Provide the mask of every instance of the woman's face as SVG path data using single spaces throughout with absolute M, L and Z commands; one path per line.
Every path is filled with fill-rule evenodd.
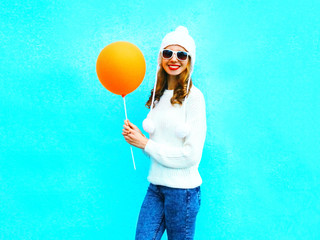
M 162 66 L 167 73 L 167 74 L 176 76 L 183 72 L 187 67 L 188 61 L 189 61 L 189 57 L 184 61 L 179 60 L 176 55 L 175 52 L 172 57 L 173 58 L 168 59 L 162 58 Z M 174 51 L 183 51 L 187 52 L 186 49 L 178 45 L 170 45 L 165 48 L 166 49 Z

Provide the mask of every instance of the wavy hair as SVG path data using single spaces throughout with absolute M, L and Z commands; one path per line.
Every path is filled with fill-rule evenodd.
M 192 79 L 190 79 L 189 91 L 187 92 L 188 79 L 190 74 L 191 65 L 191 61 L 189 57 L 187 66 L 185 70 L 177 76 L 177 82 L 173 95 L 171 99 L 171 103 L 172 105 L 177 104 L 182 105 L 182 104 L 185 99 L 185 98 L 189 93 L 192 86 Z M 160 99 L 168 85 L 168 80 L 167 82 L 168 75 L 162 66 L 162 64 L 160 64 L 160 68 L 157 74 L 157 83 L 154 102 L 154 106 L 156 101 L 160 101 Z M 153 90 L 152 88 L 151 93 L 151 94 L 148 101 L 146 102 L 145 106 L 150 109 L 150 108 L 152 101 Z

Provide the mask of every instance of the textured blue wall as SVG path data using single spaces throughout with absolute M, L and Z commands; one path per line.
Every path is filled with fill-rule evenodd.
M 180 25 L 187 26 L 197 45 L 197 59 L 193 83 L 204 92 L 207 106 L 208 132 L 200 170 L 204 183 L 202 187 L 202 205 L 197 224 L 196 239 L 258 240 L 273 239 L 320 239 L 320 168 L 319 161 L 320 55 L 319 50 L 320 38 L 319 1 L 280 1 L 276 0 L 254 1 L 88 1 L 26 1 L 1 1 L 0 34 L 0 219 L 0 239 L 133 239 L 137 217 L 148 184 L 146 180 L 149 162 L 140 149 L 134 148 L 137 170 L 133 170 L 130 149 L 121 134 L 124 117 L 123 100 L 104 89 L 96 77 L 95 61 L 103 47 L 114 41 L 125 40 L 136 44 L 146 56 L 147 68 L 145 80 L 137 90 L 126 97 L 129 120 L 140 127 L 148 111 L 144 106 L 154 82 L 157 52 L 163 36 Z

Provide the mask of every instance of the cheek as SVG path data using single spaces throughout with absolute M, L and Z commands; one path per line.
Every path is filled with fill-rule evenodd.
M 164 60 L 163 59 L 161 63 L 162 67 L 168 66 L 167 65 L 168 61 Z
M 184 63 L 182 66 L 182 71 L 184 71 L 187 67 L 187 63 Z

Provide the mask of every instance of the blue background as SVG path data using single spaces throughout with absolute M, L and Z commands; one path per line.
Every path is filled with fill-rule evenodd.
M 121 135 L 125 115 L 122 98 L 105 90 L 97 79 L 95 65 L 99 53 L 109 43 L 121 40 L 129 41 L 137 45 L 145 56 L 147 67 L 145 79 L 138 89 L 126 97 L 128 118 L 140 128 L 148 110 L 144 106 L 154 82 L 157 51 L 165 34 L 180 25 L 187 26 L 197 45 L 197 58 L 193 80 L 195 85 L 203 92 L 206 101 L 208 130 L 200 170 L 203 179 L 202 192 L 202 205 L 196 228 L 196 239 L 300 239 L 320 239 L 320 155 L 319 100 L 320 84 L 320 38 L 319 1 L 277 1 L 158 1 L 31 1 L 1 1 L 0 34 L 0 210 L 0 239 L 133 239 L 139 210 L 146 191 L 149 160 L 140 149 L 134 148 L 137 171 L 133 170 L 130 148 Z

